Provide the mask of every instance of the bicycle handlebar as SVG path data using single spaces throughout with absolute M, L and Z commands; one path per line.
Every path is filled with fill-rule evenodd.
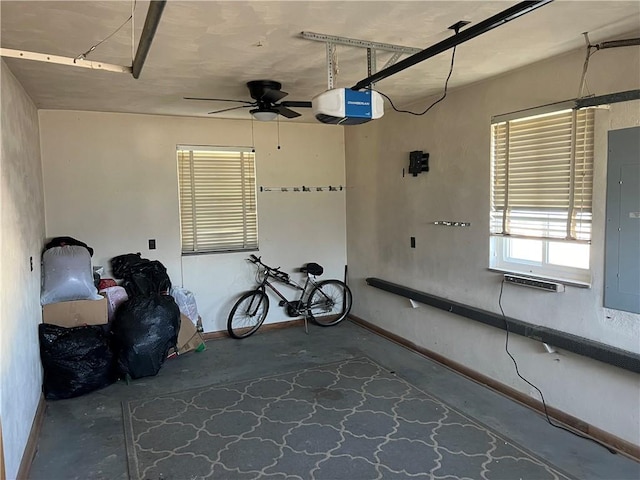
M 280 281 L 289 282 L 289 274 L 280 270 L 281 267 L 271 267 L 265 264 L 261 261 L 261 257 L 256 257 L 255 255 L 251 254 L 248 260 L 255 264 L 261 265 L 267 272 L 267 274 L 272 276 Z
M 261 257 L 258 257 L 252 254 L 251 254 L 249 258 L 248 259 L 249 261 L 255 264 L 259 264 L 260 265 L 269 271 L 278 271 L 280 267 L 274 268 L 269 266 L 265 264 L 261 261 Z

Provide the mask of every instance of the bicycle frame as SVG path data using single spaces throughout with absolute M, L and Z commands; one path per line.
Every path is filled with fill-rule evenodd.
M 286 306 L 293 309 L 297 315 L 306 315 L 306 312 L 304 308 L 304 302 L 308 293 L 309 287 L 317 286 L 317 282 L 314 281 L 308 273 L 307 273 L 304 287 L 290 280 L 285 281 L 276 277 L 272 272 L 272 269 L 261 264 L 264 269 L 264 277 L 256 288 L 266 293 L 267 287 L 277 295 L 281 300 L 280 306 Z M 270 277 L 293 288 L 300 291 L 300 297 L 296 300 L 289 300 L 274 286 L 273 282 L 269 281 Z

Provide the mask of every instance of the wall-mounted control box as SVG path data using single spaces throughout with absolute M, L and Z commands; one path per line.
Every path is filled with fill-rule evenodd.
M 413 176 L 417 176 L 420 172 L 429 172 L 429 163 L 428 165 L 429 157 L 429 153 L 425 153 L 422 151 L 411 151 L 410 154 L 410 161 L 408 170 Z

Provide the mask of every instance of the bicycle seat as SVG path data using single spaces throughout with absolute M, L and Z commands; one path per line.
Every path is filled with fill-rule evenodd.
M 322 275 L 322 274 L 324 270 L 322 266 L 316 263 L 312 262 L 311 262 L 309 263 L 308 263 L 304 266 L 300 268 L 300 271 L 304 273 L 308 273 L 312 275 L 317 276 Z

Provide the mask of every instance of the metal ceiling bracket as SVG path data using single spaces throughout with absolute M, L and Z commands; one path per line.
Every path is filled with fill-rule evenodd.
M 523 1 L 458 33 L 453 36 L 435 44 L 415 54 L 360 81 L 351 88 L 354 90 L 360 90 L 366 88 L 371 84 L 381 80 L 434 56 L 491 30 L 547 4 L 554 0 L 538 0 L 536 1 Z
M 371 48 L 376 50 L 402 53 L 411 55 L 420 52 L 421 48 L 416 48 L 384 43 L 355 39 L 346 37 L 329 35 L 303 31 L 301 34 L 302 38 L 315 41 L 337 44 L 354 47 L 363 48 Z
M 367 48 L 367 64 L 368 76 L 370 76 L 377 71 L 376 60 L 376 50 L 372 48 Z M 373 88 L 374 84 L 375 83 L 371 83 L 369 86 Z
M 400 57 L 402 55 L 398 52 L 395 52 L 391 57 L 386 63 L 383 68 L 386 68 L 396 63 Z
M 63 65 L 72 66 L 97 70 L 102 70 L 119 73 L 132 73 L 132 67 L 106 63 L 97 61 L 46 54 L 42 53 L 18 50 L 4 48 L 0 48 L 0 56 L 7 57 L 25 59 L 35 61 L 45 62 Z
M 326 51 L 327 73 L 327 81 L 328 89 L 330 90 L 334 88 L 334 70 L 335 68 L 334 59 L 336 48 L 335 44 L 327 42 L 326 45 Z
M 386 43 L 376 42 L 331 35 L 322 34 L 304 31 L 301 34 L 302 38 L 325 43 L 327 54 L 328 88 L 333 90 L 335 82 L 335 57 L 336 45 L 341 45 L 359 48 L 363 48 L 367 50 L 367 69 L 369 77 L 377 71 L 377 51 L 392 52 L 393 56 L 386 62 L 385 68 L 396 63 L 399 58 L 404 54 L 411 55 L 418 53 L 422 49 Z M 373 86 L 373 82 L 369 85 Z

